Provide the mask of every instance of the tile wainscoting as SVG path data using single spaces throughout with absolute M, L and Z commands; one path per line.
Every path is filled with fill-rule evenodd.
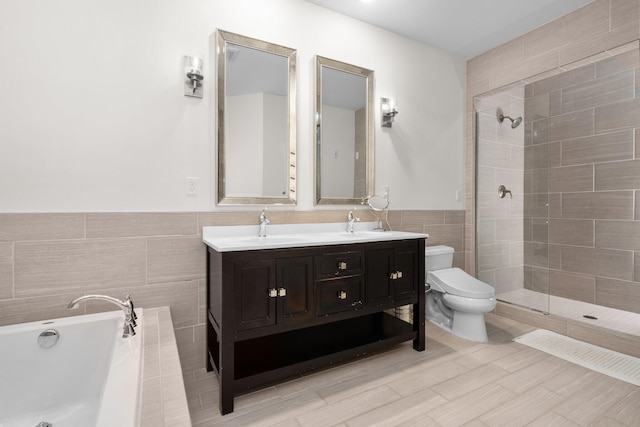
M 79 310 L 66 310 L 67 302 L 82 294 L 99 293 L 121 298 L 130 293 L 137 306 L 145 308 L 170 306 L 185 382 L 195 377 L 194 372 L 205 367 L 206 246 L 201 241 L 201 227 L 213 225 L 257 225 L 258 213 L 252 212 L 129 213 L 0 213 L 0 325 L 4 325 L 112 310 L 111 304 L 94 301 L 83 304 Z M 430 235 L 428 245 L 445 244 L 456 249 L 455 265 L 464 268 L 464 211 L 431 210 L 427 211 L 389 211 L 389 223 L 394 230 L 424 232 Z M 348 210 L 298 211 L 280 211 L 273 209 L 267 214 L 273 224 L 292 223 L 345 222 Z M 358 215 L 363 221 L 374 220 L 368 212 L 359 211 Z

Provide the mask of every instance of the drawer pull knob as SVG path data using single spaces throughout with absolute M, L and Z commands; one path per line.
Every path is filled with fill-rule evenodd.
M 347 297 L 347 293 L 344 291 L 339 291 L 337 294 L 338 299 L 343 300 L 345 300 Z
M 338 269 L 341 270 L 346 270 L 347 268 L 347 263 L 345 262 L 339 262 L 338 265 Z
M 397 278 L 400 279 L 404 276 L 403 275 L 402 271 L 398 271 L 397 274 Z
M 278 296 L 282 297 L 286 296 L 286 290 L 285 288 L 281 288 L 279 289 L 278 290 Z
M 269 297 L 274 298 L 278 296 L 278 291 L 275 289 L 269 289 L 268 292 Z

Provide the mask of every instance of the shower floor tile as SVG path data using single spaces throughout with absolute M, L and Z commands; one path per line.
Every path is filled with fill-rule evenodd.
M 525 289 L 520 289 L 497 294 L 497 300 L 543 312 L 592 326 L 596 326 L 640 337 L 640 314 L 569 299 L 541 293 Z M 587 315 L 598 319 L 590 319 L 583 317 Z

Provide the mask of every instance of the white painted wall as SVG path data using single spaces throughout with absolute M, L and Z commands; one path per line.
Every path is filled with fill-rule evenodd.
M 151 211 L 201 211 L 230 209 L 215 206 L 215 126 L 214 73 L 210 34 L 219 28 L 298 49 L 298 210 L 313 210 L 313 59 L 316 54 L 376 70 L 376 189 L 390 185 L 391 209 L 463 209 L 463 202 L 455 202 L 455 190 L 464 187 L 464 60 L 300 0 L 110 0 L 4 0 L 0 6 L 0 212 Z M 205 96 L 202 100 L 183 96 L 182 57 L 185 53 L 205 57 Z M 399 112 L 392 129 L 379 128 L 379 96 L 396 98 Z M 199 177 L 199 196 L 186 196 L 186 176 Z

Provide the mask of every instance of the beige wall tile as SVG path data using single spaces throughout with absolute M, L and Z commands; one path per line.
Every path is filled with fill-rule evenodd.
M 524 281 L 524 266 L 515 266 L 495 270 L 495 278 L 494 287 L 496 288 L 496 292 L 498 293 L 521 288 Z
M 425 227 L 425 232 L 429 233 L 428 243 L 430 246 L 439 245 L 444 245 L 453 247 L 457 253 L 464 250 L 464 226 L 461 224 L 454 224 L 452 225 L 429 225 Z
M 198 234 L 197 229 L 197 213 L 88 213 L 86 216 L 86 238 L 120 237 L 151 236 L 174 235 L 191 235 Z
M 593 191 L 594 185 L 594 174 L 592 165 L 582 165 L 578 166 L 567 166 L 552 168 L 548 169 L 549 177 L 549 188 L 554 192 L 568 192 Z
M 640 3 L 636 0 L 611 0 L 611 28 L 614 29 L 627 24 L 637 23 L 640 19 Z
M 483 245 L 480 245 L 478 252 L 478 270 L 481 271 L 491 270 L 499 268 L 510 267 L 510 247 L 508 242 L 503 243 L 499 243 Z
M 463 210 L 449 210 L 445 211 L 445 224 L 465 224 L 465 211 Z
M 76 310 L 70 310 L 66 308 L 70 301 L 79 296 L 79 292 L 72 292 L 70 293 L 62 293 L 53 295 L 24 298 L 20 298 L 5 300 L 0 300 L 0 326 L 66 317 L 86 314 L 83 307 Z
M 121 239 L 106 239 L 71 241 L 27 242 L 19 242 L 15 244 L 15 296 L 45 295 L 73 290 L 79 291 L 90 287 L 94 288 L 133 287 L 145 285 L 146 262 L 145 257 L 146 243 L 144 238 L 125 238 Z
M 629 251 L 563 246 L 562 249 L 562 270 L 575 273 L 624 280 L 633 280 L 634 268 L 633 264 L 634 260 L 633 252 Z
M 600 35 L 595 34 L 578 41 L 574 44 L 564 47 L 559 50 L 559 65 L 563 67 L 569 66 L 573 63 L 593 55 L 597 55 L 606 50 L 637 40 L 640 32 L 640 28 L 637 23 L 632 23 L 613 29 L 613 30 Z
M 549 243 L 559 244 L 594 247 L 594 220 L 557 219 L 549 219 Z
M 548 128 L 548 141 L 550 142 L 579 137 L 588 136 L 593 134 L 594 116 L 592 109 L 573 112 L 566 113 L 556 116 L 550 118 Z
M 417 225 L 429 225 L 444 224 L 445 211 L 420 211 L 406 210 L 402 212 L 402 226 Z
M 545 92 L 538 95 L 533 96 L 525 98 L 524 112 L 524 119 L 525 123 L 531 122 L 537 120 L 543 119 L 549 117 L 549 93 Z M 535 83 L 534 85 L 529 85 L 530 87 L 534 87 Z
M 635 80 L 634 70 L 627 70 L 622 72 L 614 74 L 609 74 L 591 81 L 564 88 L 562 91 L 562 112 L 565 113 L 609 104 L 634 98 L 635 92 L 634 86 Z
M 0 213 L 0 241 L 17 241 L 40 240 L 67 239 L 76 239 L 85 237 L 84 232 L 84 214 L 61 214 L 19 213 L 15 214 L 5 213 Z
M 204 278 L 206 273 L 206 258 L 207 252 L 206 247 L 199 236 L 188 237 L 154 237 L 148 238 L 147 259 L 147 280 L 149 284 L 182 281 Z
M 633 191 L 618 191 L 614 192 L 574 193 L 562 193 L 562 218 L 609 219 L 633 219 Z
M 562 73 L 556 76 L 550 77 L 533 83 L 533 92 L 536 97 L 546 94 L 548 101 L 548 93 L 589 81 L 594 80 L 596 76 L 596 71 L 595 64 L 591 64 L 580 68 Z
M 597 248 L 607 248 L 632 250 L 636 250 L 640 251 L 640 221 L 620 221 L 598 220 L 595 225 L 595 240 Z
M 596 277 L 596 304 L 603 305 L 607 307 L 611 307 L 636 313 L 640 313 L 640 283 L 631 281 L 610 279 L 602 277 Z
M 640 188 L 640 160 L 623 161 L 595 164 L 595 191 L 635 189 Z
M 596 65 L 596 76 L 600 77 L 618 73 L 628 70 L 633 71 L 634 68 L 640 67 L 640 50 L 636 47 L 622 54 L 616 55 L 611 58 L 599 61 Z M 633 1 L 638 4 L 637 0 L 631 0 Z
M 578 41 L 604 34 L 609 31 L 609 0 L 597 0 L 569 14 L 564 16 L 538 28 L 524 35 L 525 45 L 525 57 L 531 57 L 567 45 L 576 44 Z
M 181 328 L 189 326 L 194 326 L 198 324 L 198 288 L 198 280 L 191 281 L 155 284 L 133 288 L 98 289 L 103 293 L 118 298 L 122 298 L 129 293 L 136 307 L 147 308 L 151 308 L 169 306 L 174 328 Z M 105 302 L 97 301 L 92 301 L 86 305 L 86 313 L 93 313 L 107 311 L 111 311 L 115 309 L 114 305 Z
M 562 141 L 562 152 L 561 156 L 563 165 L 572 165 L 613 161 L 629 159 L 633 159 L 634 145 L 633 147 L 634 135 L 633 130 L 624 130 L 622 131 Z
M 563 272 L 556 270 L 549 270 L 549 289 L 551 294 L 557 296 L 590 303 L 595 303 L 595 276 L 589 276 Z
M 613 104 L 595 108 L 595 130 L 596 134 L 619 130 L 627 128 L 633 128 L 640 127 L 640 99 L 634 99 L 626 101 Z
M 14 294 L 13 289 L 14 276 L 13 271 L 13 264 L 14 260 L 13 253 L 13 243 L 4 243 L 0 242 L 0 300 L 13 298 Z

